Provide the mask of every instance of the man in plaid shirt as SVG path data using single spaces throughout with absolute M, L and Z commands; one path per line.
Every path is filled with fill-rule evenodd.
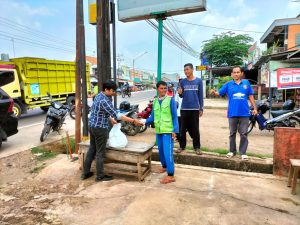
M 109 131 L 109 122 L 116 124 L 116 120 L 119 119 L 123 120 L 127 122 L 131 122 L 141 126 L 142 125 L 140 121 L 117 113 L 113 107 L 112 103 L 109 97 L 114 95 L 117 88 L 116 83 L 112 81 L 108 81 L 103 84 L 103 92 L 99 93 L 95 98 L 92 106 L 91 113 L 89 121 L 90 139 L 90 147 L 87 154 L 86 159 L 84 163 L 83 173 L 81 177 L 82 180 L 86 179 L 93 176 L 93 172 L 90 171 L 91 165 L 95 155 L 96 155 L 96 181 L 106 181 L 114 179 L 112 176 L 104 174 L 104 162 L 106 145 L 108 137 Z

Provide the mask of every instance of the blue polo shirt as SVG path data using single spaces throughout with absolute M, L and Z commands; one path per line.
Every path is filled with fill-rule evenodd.
M 229 118 L 234 117 L 246 117 L 250 116 L 250 111 L 248 103 L 248 99 L 249 95 L 253 95 L 253 91 L 251 86 L 248 80 L 242 79 L 239 85 L 234 80 L 230 81 L 225 84 L 220 88 L 219 93 L 222 97 L 223 96 L 227 95 L 229 100 L 228 105 L 228 116 Z

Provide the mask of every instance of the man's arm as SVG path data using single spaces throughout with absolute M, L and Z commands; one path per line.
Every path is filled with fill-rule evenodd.
M 203 96 L 203 83 L 201 79 L 200 81 L 198 91 L 198 96 L 200 109 L 199 116 L 201 117 L 203 114 L 204 107 Z
M 172 98 L 170 102 L 171 111 L 172 119 L 173 127 L 172 138 L 175 139 L 176 137 L 176 133 L 179 133 L 179 127 L 178 120 L 177 109 L 175 100 Z
M 152 105 L 152 109 L 150 117 L 146 119 L 146 124 L 150 124 L 150 123 L 154 122 L 154 108 Z
M 257 109 L 255 100 L 253 95 L 249 95 L 249 99 L 252 106 L 254 110 L 253 110 L 252 114 L 255 115 L 257 114 Z

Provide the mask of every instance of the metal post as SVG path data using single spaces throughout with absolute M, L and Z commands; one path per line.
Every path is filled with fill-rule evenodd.
M 163 31 L 163 19 L 164 19 L 161 15 L 158 19 L 159 28 L 158 29 L 158 59 L 157 76 L 157 81 L 161 81 L 162 71 L 162 47 Z
M 88 140 L 88 116 L 87 95 L 87 89 L 86 68 L 86 64 L 85 43 L 85 34 L 84 19 L 83 4 L 83 0 L 80 0 L 80 35 L 80 39 L 79 37 L 80 42 L 79 46 L 80 50 L 80 54 L 79 58 L 80 68 L 81 79 L 82 85 L 81 84 L 82 92 L 82 123 L 83 121 L 82 140 L 84 141 Z
M 112 26 L 113 44 L 113 79 L 116 84 L 117 82 L 117 64 L 116 59 L 117 61 L 116 50 L 116 27 L 115 8 L 115 4 L 113 0 L 111 3 L 110 1 L 111 7 L 111 14 Z M 114 108 L 117 108 L 117 97 L 115 94 L 114 99 Z
M 75 130 L 75 151 L 77 155 L 78 153 L 79 148 L 79 144 L 81 141 L 81 92 L 81 88 L 80 67 L 80 28 L 81 30 L 80 21 L 80 15 L 81 15 L 80 11 L 81 0 L 76 0 L 76 76 L 75 97 L 75 107 L 76 111 Z
M 102 68 L 102 50 L 103 46 L 101 34 L 103 33 L 103 22 L 102 15 L 103 17 L 102 9 L 102 5 L 103 1 L 99 0 L 97 0 L 97 5 L 96 3 L 97 9 L 97 18 L 96 29 L 97 47 L 97 70 L 98 88 L 98 89 L 99 94 L 102 90 L 103 81 L 104 81 L 101 68 Z

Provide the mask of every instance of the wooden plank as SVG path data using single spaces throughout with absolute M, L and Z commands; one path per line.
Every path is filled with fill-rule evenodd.
M 298 176 L 299 168 L 294 168 L 294 171 L 292 181 L 292 189 L 291 193 L 294 195 L 296 194 L 297 180 Z
M 290 159 L 291 164 L 295 167 L 300 167 L 300 159 Z
M 288 179 L 288 183 L 287 186 L 290 187 L 291 187 L 292 178 L 293 176 L 294 168 L 291 164 L 290 166 Z

